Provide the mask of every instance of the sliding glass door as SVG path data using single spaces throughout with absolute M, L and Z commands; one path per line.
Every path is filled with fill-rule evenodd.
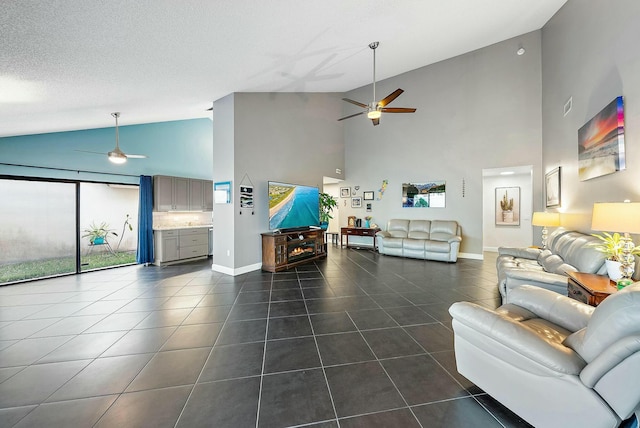
M 82 271 L 127 264 L 135 263 L 137 244 L 137 230 L 139 187 L 134 185 L 123 185 L 99 183 L 84 183 L 80 183 L 80 247 L 81 267 Z
M 0 179 L 0 271 L 0 285 L 21 281 L 134 263 L 137 248 L 138 186 L 97 183 L 16 179 Z
M 0 284 L 61 274 L 76 272 L 76 183 L 20 180 L 0 179 L 0 199 L 2 208 L 0 212 Z

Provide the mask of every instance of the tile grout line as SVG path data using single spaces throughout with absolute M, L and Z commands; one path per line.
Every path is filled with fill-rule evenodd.
M 315 332 L 309 311 L 307 305 L 307 301 L 304 296 L 301 289 L 303 300 L 307 314 L 307 318 L 310 325 L 314 342 L 319 359 L 320 364 L 327 389 L 338 428 L 340 428 L 340 422 L 338 417 L 334 399 L 331 390 L 323 361 L 322 356 L 319 349 Z M 320 273 L 325 280 L 324 276 L 320 270 Z M 302 289 L 301 284 L 300 287 Z
M 227 323 L 228 319 L 240 293 L 238 293 L 229 311 L 226 316 L 224 321 L 213 344 L 193 385 L 178 416 L 174 425 L 174 428 L 177 427 L 192 396 L 196 386 L 202 375 L 208 362 L 212 355 L 215 347 L 221 335 L 222 331 Z M 184 322 L 197 306 L 197 303 L 192 309 L 192 310 L 183 320 L 180 325 L 181 327 Z M 198 303 L 203 300 L 201 299 Z
M 255 427 L 258 428 L 260 419 L 260 412 L 262 396 L 266 361 L 267 343 L 269 327 L 269 318 L 271 310 L 271 298 L 273 289 L 273 285 L 275 273 L 271 273 L 271 277 L 269 291 L 269 299 L 267 313 L 266 323 L 264 337 L 264 342 L 261 371 L 256 413 L 256 418 Z
M 387 377 L 393 385 L 395 389 L 405 404 L 420 427 L 424 427 L 420 421 L 415 414 L 413 410 L 402 393 L 399 389 L 395 382 L 390 375 L 370 345 L 366 340 L 360 329 L 351 317 L 351 316 L 347 311 L 347 314 L 356 327 L 358 333 L 371 352 L 374 356 L 376 361 L 382 369 Z M 395 319 L 392 316 L 391 318 L 399 325 Z

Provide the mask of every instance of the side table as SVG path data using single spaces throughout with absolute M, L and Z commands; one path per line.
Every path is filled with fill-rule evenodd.
M 568 272 L 568 296 L 574 299 L 593 306 L 597 306 L 607 297 L 617 291 L 615 283 L 606 276 L 579 272 Z
M 375 251 L 377 250 L 376 241 L 376 233 L 381 230 L 378 228 L 351 227 L 342 227 L 340 237 L 340 247 L 344 246 L 343 245 L 343 236 L 346 236 L 346 247 L 349 248 L 349 236 L 367 236 L 373 238 L 373 250 Z

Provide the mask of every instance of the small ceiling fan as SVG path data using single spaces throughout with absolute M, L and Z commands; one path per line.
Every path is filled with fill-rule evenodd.
M 379 125 L 382 113 L 413 113 L 417 110 L 414 108 L 391 108 L 385 107 L 405 91 L 399 88 L 381 100 L 376 102 L 376 72 L 375 49 L 379 46 L 379 42 L 372 42 L 369 46 L 373 51 L 373 102 L 366 104 L 346 98 L 341 99 L 345 101 L 363 108 L 364 110 L 358 113 L 346 116 L 337 120 L 339 121 L 361 115 L 366 113 L 368 118 L 372 120 L 374 126 Z
M 115 130 L 116 140 L 116 145 L 114 149 L 106 153 L 102 152 L 98 152 L 81 150 L 76 150 L 76 151 L 95 154 L 107 155 L 109 160 L 110 161 L 117 164 L 121 164 L 126 163 L 127 159 L 140 158 L 147 158 L 147 155 L 125 154 L 119 147 L 119 134 L 118 119 L 120 116 L 120 112 L 115 112 L 110 114 L 115 118 L 116 124 Z

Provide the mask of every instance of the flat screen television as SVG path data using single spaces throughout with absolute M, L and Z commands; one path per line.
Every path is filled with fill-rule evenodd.
M 269 229 L 303 229 L 312 226 L 319 226 L 319 189 L 315 187 L 268 181 L 269 205 Z

